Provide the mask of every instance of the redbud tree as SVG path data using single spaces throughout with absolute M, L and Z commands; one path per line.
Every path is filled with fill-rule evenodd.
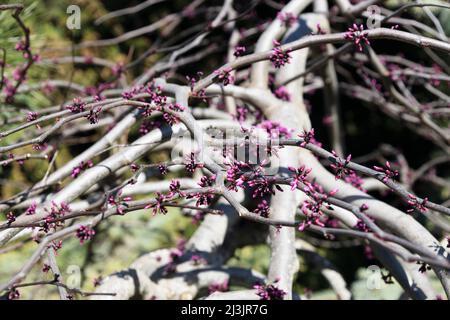
M 1 271 L 0 294 L 5 299 L 32 298 L 32 288 L 52 289 L 62 299 L 252 299 L 256 300 L 313 299 L 317 290 L 331 288 L 330 298 L 347 300 L 355 297 L 356 270 L 374 265 L 380 268 L 375 280 L 399 288 L 399 296 L 410 299 L 447 299 L 450 294 L 449 230 L 450 92 L 450 6 L 444 1 L 315 0 L 189 1 L 135 1 L 81 2 L 70 17 L 63 1 L 54 5 L 61 21 L 53 19 L 32 20 L 34 11 L 21 3 L 0 4 L 0 24 L 7 23 L 13 34 L 1 33 L 0 64 L 0 177 L 0 255 L 14 259 L 14 270 Z M 92 260 L 96 249 L 129 239 L 129 228 L 146 228 L 144 221 L 174 217 L 188 222 L 190 231 L 178 240 L 142 253 L 124 269 L 99 269 L 96 278 L 85 274 L 75 286 L 61 267 L 63 258 L 75 254 L 77 246 L 87 248 L 85 268 Z M 243 248 L 265 248 L 267 256 L 265 267 L 238 259 Z M 119 237 L 109 238 L 108 229 L 120 225 Z M 58 38 L 42 25 L 58 29 Z M 26 173 L 25 178 L 17 179 L 18 172 Z

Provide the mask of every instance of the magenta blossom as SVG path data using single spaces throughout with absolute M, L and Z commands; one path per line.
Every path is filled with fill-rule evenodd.
M 265 218 L 268 218 L 270 213 L 270 207 L 267 201 L 265 200 L 261 200 L 263 201 L 259 203 L 257 207 L 254 211 L 256 213 Z
M 237 46 L 235 49 L 234 53 L 232 54 L 236 57 L 238 57 L 243 56 L 246 51 L 246 50 L 245 46 Z
M 157 191 L 157 195 L 155 199 L 155 202 L 153 202 L 145 206 L 144 209 L 148 209 L 151 208 L 152 210 L 152 214 L 155 215 L 159 212 L 165 215 L 168 211 L 166 207 L 164 205 L 165 200 L 166 202 L 166 197 L 162 194 L 158 192 Z
M 8 300 L 16 300 L 20 298 L 20 292 L 15 288 L 14 288 L 10 290 L 8 294 Z
M 276 286 L 277 281 L 276 281 L 272 284 L 261 284 L 259 283 L 254 285 L 254 289 L 256 289 L 256 293 L 260 298 L 260 300 L 283 300 L 286 293 L 284 290 L 280 289 Z
M 257 128 L 261 128 L 265 129 L 268 134 L 269 134 L 271 138 L 290 138 L 292 134 L 293 130 L 285 127 L 283 126 L 279 123 L 274 121 L 266 120 L 256 126 Z
M 281 86 L 277 88 L 274 93 L 276 97 L 280 99 L 280 100 L 287 101 L 291 101 L 291 96 L 289 92 L 287 90 L 285 86 Z
M 308 131 L 304 131 L 298 136 L 303 140 L 300 144 L 301 147 L 305 147 L 308 143 L 312 143 L 315 144 L 314 128 L 313 128 Z
M 99 122 L 99 116 L 102 110 L 102 108 L 100 107 L 98 108 L 93 108 L 89 110 L 89 114 L 85 116 L 88 120 L 90 124 L 95 124 Z
M 384 174 L 384 176 L 382 179 L 383 182 L 387 182 L 389 178 L 392 179 L 397 176 L 399 175 L 399 174 L 398 170 L 396 170 L 392 169 L 390 164 L 389 161 L 386 161 L 385 168 L 380 167 L 376 166 L 373 167 L 375 170 Z
M 272 52 L 269 58 L 275 68 L 280 68 L 285 65 L 289 63 L 290 63 L 291 56 L 290 55 L 290 51 L 285 51 L 281 48 L 280 44 L 281 45 L 278 41 L 274 40 L 274 46 L 275 46 L 272 50 Z
M 290 12 L 279 12 L 277 15 L 277 19 L 278 19 L 288 28 L 294 24 L 297 20 L 296 16 Z
M 32 215 L 36 213 L 36 211 L 37 205 L 35 201 L 34 200 L 30 206 L 29 206 L 25 212 L 26 215 Z
M 304 165 L 300 166 L 302 167 L 296 168 L 292 167 L 288 167 L 289 171 L 293 172 L 293 179 L 290 184 L 291 185 L 291 189 L 292 191 L 298 188 L 299 183 L 307 183 L 306 179 L 308 175 L 311 171 L 311 169 L 306 169 Z
M 193 152 L 191 152 L 185 159 L 185 168 L 187 172 L 192 173 L 198 168 L 202 168 L 203 166 L 201 163 L 197 162 L 195 153 Z
M 358 27 L 355 23 L 353 26 L 349 28 L 344 37 L 349 40 L 353 41 L 360 51 L 362 52 L 363 50 L 362 44 L 365 43 L 366 45 L 370 45 L 367 32 L 364 32 L 364 27 L 362 24 Z
M 87 161 L 81 161 L 80 164 L 72 169 L 71 177 L 74 178 L 78 177 L 79 174 L 83 171 L 87 169 L 92 167 L 93 165 L 92 159 Z
M 76 232 L 76 237 L 79 239 L 80 243 L 81 244 L 82 244 L 86 241 L 91 240 L 95 234 L 95 231 L 91 228 L 89 226 L 83 225 L 79 227 Z
M 219 80 L 224 86 L 234 83 L 234 78 L 231 74 L 232 69 L 229 67 L 225 67 L 214 72 Z
M 26 121 L 29 122 L 36 120 L 38 117 L 38 113 L 36 112 L 31 111 L 29 112 L 28 112 L 27 116 Z
M 426 205 L 428 201 L 428 198 L 424 198 L 421 202 L 418 198 L 412 194 L 408 194 L 408 199 L 407 203 L 413 207 L 409 209 L 408 208 L 407 212 L 413 212 L 415 208 L 422 212 L 426 212 L 427 210 Z
M 215 282 L 209 285 L 208 288 L 208 293 L 211 294 L 215 292 L 225 292 L 229 291 L 229 285 L 228 280 L 224 280 L 223 282 Z
M 13 223 L 16 219 L 15 214 L 14 216 L 13 211 L 12 213 L 11 211 L 7 213 L 6 216 L 8 224 L 9 224 Z
M 86 103 L 84 102 L 79 98 L 74 98 L 73 101 L 74 102 L 70 105 L 66 106 L 66 109 L 70 110 L 73 113 L 80 113 L 84 111 L 85 111 Z
M 337 180 L 347 176 L 348 175 L 352 172 L 351 170 L 346 167 L 350 163 L 351 159 L 351 154 L 347 156 L 345 160 L 340 158 L 333 149 L 332 153 L 335 158 L 336 162 L 337 163 L 333 163 L 329 166 L 335 171 L 335 179 Z
M 168 172 L 168 167 L 166 165 L 162 164 L 158 166 L 158 169 L 162 175 L 166 175 Z

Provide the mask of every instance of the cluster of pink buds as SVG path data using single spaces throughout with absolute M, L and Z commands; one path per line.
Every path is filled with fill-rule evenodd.
M 344 182 L 345 180 L 348 184 L 349 183 L 356 188 L 362 191 L 366 191 L 365 190 L 362 186 L 364 182 L 362 178 L 358 175 L 357 175 L 355 171 L 351 170 L 349 170 L 349 174 L 347 174 L 344 178 Z
M 236 191 L 238 187 L 242 187 L 246 181 L 246 176 L 245 178 L 244 171 L 245 169 L 249 169 L 250 166 L 244 162 L 240 161 L 237 161 L 233 159 L 231 162 L 226 164 L 228 167 L 227 171 L 226 180 L 230 183 L 228 187 L 228 189 Z
M 20 52 L 21 51 L 26 51 L 28 48 L 26 42 L 25 43 L 22 39 L 21 41 L 17 42 L 15 46 L 15 50 Z
M 163 93 L 163 89 L 161 86 L 157 86 L 153 88 L 152 86 L 147 86 L 146 91 L 150 96 L 150 101 L 156 105 L 156 106 L 161 107 L 165 105 L 167 101 L 167 95 L 166 97 Z
M 311 142 L 312 143 L 315 139 L 314 134 L 314 128 L 310 129 L 312 130 L 307 131 L 303 131 L 299 136 L 303 140 L 300 144 L 301 147 L 305 147 L 307 144 Z
M 355 226 L 356 229 L 361 231 L 364 232 L 368 232 L 371 230 L 368 227 L 362 220 L 358 219 L 358 220 Z
M 102 83 L 97 86 L 90 86 L 85 88 L 84 93 L 89 96 L 94 96 L 94 100 L 97 102 L 104 100 L 105 97 L 102 94 L 105 90 L 114 88 L 114 83 Z
M 80 113 L 85 111 L 86 103 L 84 102 L 79 98 L 74 98 L 72 104 L 67 106 L 66 109 L 70 110 L 73 113 Z
M 45 149 L 46 148 L 46 144 L 36 143 L 37 144 L 33 144 L 32 149 L 36 151 L 40 151 Z
M 244 46 L 239 46 L 235 47 L 235 50 L 233 54 L 235 57 L 239 57 L 244 55 L 246 51 L 246 47 Z
M 272 50 L 272 52 L 269 58 L 275 68 L 279 68 L 289 63 L 291 58 L 290 53 L 290 49 L 289 51 L 285 51 L 281 48 L 281 44 L 278 41 L 274 40 L 273 42 L 275 47 Z
M 191 152 L 185 159 L 185 168 L 187 172 L 192 173 L 198 168 L 202 168 L 203 166 L 203 164 L 199 163 L 196 158 L 196 156 L 194 152 Z
M 55 252 L 59 251 L 62 247 L 63 243 L 62 244 L 62 240 L 57 240 L 59 241 L 52 241 L 50 245 L 49 244 L 49 248 L 52 248 Z
M 100 107 L 96 108 L 91 108 L 88 115 L 86 115 L 86 117 L 88 120 L 90 124 L 94 124 L 98 123 L 99 119 L 99 116 L 102 110 L 102 108 Z
M 189 77 L 191 76 L 186 76 L 186 78 L 188 82 L 192 92 L 194 88 L 199 79 L 203 76 L 203 72 L 199 71 L 200 72 L 197 72 L 196 76 Z
M 27 117 L 26 120 L 27 122 L 31 122 L 37 119 L 38 117 L 38 113 L 36 112 L 31 111 L 27 113 Z
M 249 108 L 245 106 L 238 106 L 236 109 L 236 115 L 233 117 L 240 123 L 245 122 L 247 118 L 247 116 L 249 112 Z
M 212 175 L 210 176 L 202 176 L 200 180 L 200 182 L 198 182 L 198 185 L 203 188 L 210 187 L 214 185 L 216 177 L 216 175 Z
M 180 121 L 178 116 L 176 114 L 165 112 L 163 112 L 163 117 L 166 122 L 170 125 L 172 125 L 177 123 Z M 185 109 L 186 108 L 177 103 L 173 104 L 170 104 L 166 107 L 172 111 L 177 112 L 183 112 Z
M 277 98 L 284 101 L 291 101 L 291 96 L 289 92 L 287 90 L 285 86 L 281 86 L 277 88 L 274 93 Z
M 225 86 L 229 84 L 233 84 L 234 82 L 234 78 L 231 74 L 232 68 L 230 67 L 226 67 L 215 71 L 214 72 L 221 83 Z
M 62 201 L 59 205 L 53 201 L 51 203 L 50 211 L 47 207 L 43 209 L 48 213 L 44 219 L 44 222 L 40 230 L 46 233 L 52 228 L 56 228 L 57 226 L 61 225 L 62 222 L 56 220 L 61 217 L 71 212 L 69 205 Z
M 301 208 L 302 213 L 304 214 L 306 219 L 299 224 L 298 229 L 300 231 L 304 231 L 308 226 L 313 225 L 317 225 L 323 227 L 326 225 L 321 221 L 322 212 L 321 209 L 321 203 L 314 202 L 314 201 L 307 200 L 302 203 Z
M 35 201 L 33 201 L 33 203 L 29 206 L 25 212 L 26 215 L 32 215 L 36 213 L 37 205 Z
M 128 202 L 132 200 L 131 196 L 122 197 L 121 194 L 122 194 L 122 190 L 120 190 L 115 196 L 111 194 L 108 198 L 108 204 L 116 207 L 116 212 L 121 215 L 125 214 L 124 213 L 124 209 L 128 207 Z
M 45 263 L 44 263 L 42 268 L 42 272 L 44 273 L 48 273 L 51 269 L 51 266 Z
M 335 172 L 335 178 L 336 180 L 341 179 L 345 177 L 351 173 L 351 170 L 347 168 L 347 166 L 351 160 L 351 154 L 347 156 L 345 160 L 340 158 L 333 149 L 332 153 L 335 158 L 336 162 L 331 164 L 330 166 Z
M 130 166 L 130 170 L 134 173 L 135 173 L 140 169 L 140 165 L 135 163 L 132 163 Z
M 284 290 L 278 288 L 276 284 L 279 281 L 277 280 L 272 284 L 264 284 L 258 283 L 253 286 L 254 289 L 256 289 L 256 293 L 260 298 L 260 300 L 283 300 L 286 293 Z
M 196 198 L 197 199 L 196 204 L 197 207 L 203 206 L 207 206 L 211 204 L 211 203 L 214 198 L 215 194 L 213 191 L 213 189 L 212 189 L 205 192 L 199 192 L 191 193 L 186 196 L 186 199 Z
M 9 224 L 13 223 L 16 219 L 15 214 L 14 216 L 13 211 L 12 213 L 11 211 L 7 213 L 6 216 L 8 224 Z
M 307 183 L 307 176 L 311 171 L 310 167 L 308 170 L 303 164 L 301 167 L 297 168 L 292 167 L 288 167 L 288 170 L 292 172 L 295 175 L 293 175 L 291 183 L 290 183 L 292 191 L 298 188 L 300 182 L 304 184 Z
M 71 210 L 68 204 L 64 202 L 61 202 L 59 205 L 53 201 L 51 202 L 50 215 L 57 216 L 63 216 L 67 213 L 71 212 Z M 44 210 L 48 211 L 47 209 Z
M 334 196 L 338 191 L 337 189 L 331 190 L 328 194 L 324 192 L 323 188 L 319 185 L 315 183 L 311 183 L 307 182 L 303 190 L 312 200 L 305 200 L 302 204 L 300 208 L 306 219 L 299 225 L 298 230 L 301 231 L 305 230 L 307 227 L 313 224 L 323 227 L 326 225 L 320 220 L 323 214 L 322 207 L 328 198 Z M 332 208 L 328 205 L 324 205 L 329 209 Z
M 126 100 L 130 100 L 134 98 L 135 96 L 136 95 L 142 92 L 144 88 L 143 86 L 136 86 L 132 88 L 123 92 L 122 93 L 122 98 Z
M 384 174 L 384 176 L 382 179 L 383 182 L 387 182 L 389 178 L 392 179 L 397 176 L 399 175 L 399 174 L 398 170 L 396 170 L 392 169 L 390 164 L 389 161 L 386 161 L 385 168 L 380 167 L 376 166 L 373 167 L 375 170 Z
M 79 174 L 83 171 L 87 169 L 92 167 L 93 165 L 92 159 L 87 161 L 81 161 L 80 164 L 72 169 L 71 177 L 74 178 L 78 177 Z
M 211 294 L 215 292 L 225 292 L 229 291 L 229 284 L 227 279 L 222 282 L 215 282 L 209 285 L 208 288 L 208 293 Z
M 166 175 L 168 172 L 168 167 L 164 164 L 160 164 L 158 167 L 158 169 L 161 175 Z
M 259 128 L 265 129 L 272 139 L 277 138 L 290 138 L 292 134 L 293 130 L 287 128 L 283 126 L 279 123 L 274 121 L 266 120 L 258 124 L 256 127 Z
M 257 207 L 254 211 L 255 213 L 260 215 L 261 216 L 265 218 L 268 218 L 270 213 L 270 208 L 268 203 L 266 200 L 262 200 L 257 206 Z
M 262 176 L 258 178 L 256 178 L 256 177 L 248 181 L 248 185 L 253 188 L 255 188 L 252 195 L 253 198 L 262 198 L 269 195 L 273 195 L 275 194 L 275 190 L 273 190 L 273 183 L 270 182 L 266 177 Z M 280 188 L 277 184 L 275 187 Z M 281 190 L 283 189 L 278 189 Z
M 427 210 L 426 205 L 428 201 L 428 198 L 425 198 L 421 201 L 419 201 L 417 197 L 412 194 L 408 194 L 408 199 L 407 203 L 413 207 L 409 209 L 408 208 L 407 212 L 413 212 L 415 208 L 422 212 L 426 212 Z
M 349 40 L 353 41 L 358 48 L 361 53 L 363 50 L 362 43 L 364 43 L 368 45 L 370 45 L 367 32 L 364 32 L 364 27 L 362 24 L 358 27 L 355 23 L 353 26 L 349 28 L 344 37 Z
M 157 192 L 156 195 L 155 202 L 153 202 L 145 206 L 144 209 L 152 209 L 152 214 L 155 215 L 158 213 L 167 214 L 168 210 L 167 209 L 164 205 L 164 202 L 167 200 L 164 194 Z
M 292 13 L 288 12 L 284 12 L 280 11 L 277 15 L 277 19 L 279 20 L 288 28 L 294 24 L 297 20 L 297 18 Z
M 141 124 L 139 128 L 139 133 L 142 135 L 144 135 L 148 133 L 152 130 L 160 127 L 160 123 L 146 119 Z
M 173 197 L 177 195 L 178 195 L 181 197 L 185 197 L 186 195 L 185 193 L 181 191 L 181 185 L 179 181 L 180 180 L 172 180 L 169 186 L 169 191 L 168 197 Z
M 80 243 L 81 244 L 82 244 L 86 241 L 91 240 L 95 234 L 95 231 L 91 228 L 89 226 L 83 225 L 76 230 L 76 237 L 79 239 Z
M 151 116 L 151 115 L 154 110 L 163 111 L 165 105 L 167 101 L 167 96 L 163 95 L 162 92 L 162 88 L 158 85 L 155 89 L 153 86 L 149 85 L 141 90 L 149 95 L 148 100 L 149 103 L 143 106 L 139 106 L 138 108 L 142 113 L 143 117 L 147 117 Z
M 16 300 L 20 298 L 20 292 L 15 288 L 14 288 L 10 290 L 8 294 L 8 300 Z

